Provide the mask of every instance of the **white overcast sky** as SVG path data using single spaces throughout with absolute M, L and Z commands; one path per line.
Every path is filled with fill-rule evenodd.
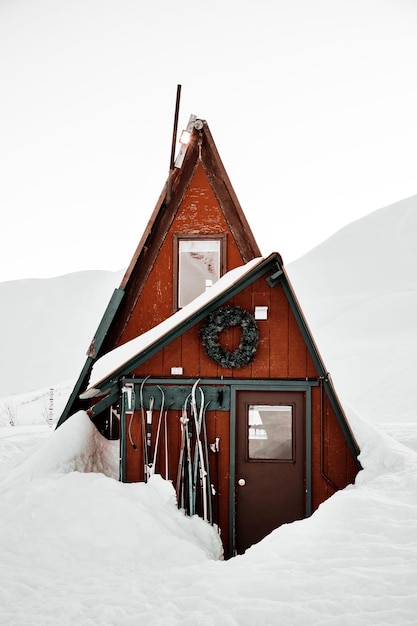
M 405 0 L 0 0 L 0 281 L 32 277 L 48 277 L 86 269 L 120 270 L 128 265 L 168 173 L 177 82 L 182 84 L 180 128 L 186 125 L 190 113 L 207 120 L 232 183 L 264 255 L 277 249 L 288 264 L 348 223 L 386 205 L 417 193 L 417 1 Z

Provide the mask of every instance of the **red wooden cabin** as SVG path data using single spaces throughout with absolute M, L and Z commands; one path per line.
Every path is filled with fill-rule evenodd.
M 227 557 L 242 552 L 278 526 L 310 515 L 326 498 L 353 481 L 359 469 L 358 447 L 294 293 L 278 252 L 263 259 L 229 180 L 206 122 L 192 116 L 188 127 L 189 143 L 182 148 L 125 276 L 111 300 L 89 350 L 87 360 L 59 423 L 83 407 L 104 436 L 121 439 L 120 479 L 124 481 L 143 481 L 156 471 L 175 484 L 180 506 L 192 514 L 196 512 L 219 526 Z

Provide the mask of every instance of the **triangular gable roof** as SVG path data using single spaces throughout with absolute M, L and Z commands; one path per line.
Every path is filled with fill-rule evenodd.
M 191 116 L 187 129 L 191 133 L 187 147 L 182 146 L 176 162 L 178 167 L 171 171 L 156 205 L 120 285 L 124 295 L 117 308 L 117 315 L 113 317 L 105 337 L 99 346 L 94 339 L 88 355 L 97 358 L 113 348 L 117 344 L 120 337 L 159 253 L 161 247 L 198 165 L 201 164 L 222 210 L 244 263 L 262 255 L 235 193 L 221 159 L 206 121 Z M 185 155 L 180 154 L 185 151 Z
M 207 122 L 192 115 L 187 127 L 190 137 L 187 146 L 181 146 L 174 168 L 170 173 L 130 263 L 123 277 L 119 288 L 115 290 L 87 352 L 86 361 L 58 423 L 59 427 L 79 406 L 79 395 L 85 388 L 88 383 L 92 367 L 96 360 L 120 344 L 120 338 L 140 295 L 151 270 L 197 167 L 201 164 L 222 210 L 230 231 L 244 263 L 262 255 L 235 193 L 216 147 Z
M 253 260 L 246 265 L 229 272 L 207 291 L 188 305 L 154 328 L 135 339 L 114 350 L 97 361 L 93 368 L 91 382 L 88 390 L 81 394 L 82 400 L 102 395 L 108 396 L 92 407 L 92 414 L 97 414 L 112 403 L 119 392 L 119 380 L 150 358 L 174 339 L 185 332 L 260 277 L 267 274 L 267 280 L 271 287 L 280 283 L 285 292 L 296 320 L 318 373 L 323 380 L 324 387 L 352 455 L 357 458 L 359 450 L 329 376 L 301 309 L 278 253 L 272 253 L 270 256 Z
M 242 283 L 254 267 L 263 266 L 264 259 L 257 258 L 243 266 L 234 269 L 226 274 L 210 288 L 183 308 L 153 328 L 134 339 L 114 349 L 96 361 L 92 370 L 89 389 L 80 396 L 85 399 L 100 395 L 105 391 L 107 385 L 127 371 L 134 368 L 169 342 L 173 336 L 180 334 L 200 320 L 205 315 L 207 310 L 213 310 L 213 303 L 221 302 L 226 293 L 228 299 L 235 287 L 241 289 Z M 255 279 L 251 277 L 250 282 Z

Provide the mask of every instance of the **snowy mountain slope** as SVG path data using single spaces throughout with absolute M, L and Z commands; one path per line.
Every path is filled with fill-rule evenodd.
M 114 288 L 118 287 L 122 276 L 122 272 L 89 271 L 74 273 L 49 279 L 30 279 L 0 283 L 0 344 L 1 348 L 0 365 L 1 370 L 0 383 L 0 397 L 12 395 L 51 386 L 77 377 L 85 360 L 86 351 L 101 319 Z
M 388 420 L 411 421 L 417 418 L 417 387 L 414 382 L 417 368 L 417 195 L 375 212 L 351 224 L 295 262 L 288 266 L 288 272 L 320 350 L 342 398 L 374 422 L 383 422 Z

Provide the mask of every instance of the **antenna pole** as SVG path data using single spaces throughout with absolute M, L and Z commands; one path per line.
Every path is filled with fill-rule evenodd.
M 175 149 L 177 134 L 178 123 L 179 111 L 181 91 L 181 85 L 177 85 L 176 103 L 175 107 L 174 124 L 173 128 L 172 145 L 171 151 L 170 170 L 174 170 L 175 154 Z
M 177 84 L 177 89 L 174 120 L 173 130 L 171 152 L 170 164 L 168 184 L 166 203 L 169 204 L 171 199 L 172 183 L 171 177 L 174 169 L 175 159 L 175 149 L 177 136 L 178 122 L 180 101 L 181 91 L 181 85 Z

